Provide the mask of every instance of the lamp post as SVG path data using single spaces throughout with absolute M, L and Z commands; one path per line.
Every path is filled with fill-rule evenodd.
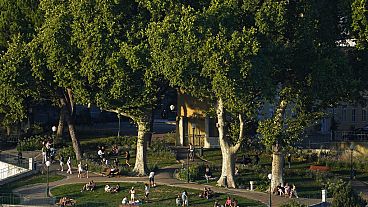
M 50 161 L 46 161 L 46 163 L 45 163 L 47 167 L 47 180 L 46 195 L 48 197 L 50 197 L 49 190 L 49 168 L 51 164 L 51 162 Z
M 269 197 L 269 207 L 272 207 L 272 187 L 271 189 L 272 183 L 272 174 L 268 174 L 268 178 L 270 181 Z
M 353 173 L 353 152 L 355 147 L 354 143 L 351 143 L 350 148 L 349 146 L 350 150 L 350 181 L 352 181 L 354 176 Z
M 57 128 L 56 126 L 52 126 L 52 133 L 53 131 L 52 138 L 52 143 L 54 149 L 54 143 L 56 134 Z

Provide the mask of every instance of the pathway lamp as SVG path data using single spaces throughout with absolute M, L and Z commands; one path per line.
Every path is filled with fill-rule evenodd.
M 56 126 L 52 126 L 52 134 L 53 132 L 52 137 L 52 141 L 53 147 L 54 149 L 54 143 L 56 134 L 57 128 Z
M 272 207 L 272 187 L 271 189 L 272 183 L 272 174 L 268 174 L 268 178 L 270 181 L 269 196 L 269 207 Z
M 46 161 L 46 163 L 45 163 L 47 167 L 47 181 L 46 192 L 46 196 L 49 197 L 50 197 L 49 188 L 49 168 L 51 164 L 51 162 L 50 161 Z

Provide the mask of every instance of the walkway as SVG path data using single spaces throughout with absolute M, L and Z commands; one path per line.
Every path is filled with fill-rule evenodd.
M 62 185 L 74 183 L 85 183 L 91 180 L 98 182 L 148 182 L 148 177 L 112 177 L 114 178 L 102 177 L 101 175 L 90 173 L 90 178 L 88 179 L 84 178 L 80 179 L 77 176 L 76 169 L 74 169 L 74 174 L 68 176 L 62 180 L 50 183 L 50 188 Z M 46 197 L 46 184 L 37 184 L 35 185 L 22 187 L 15 190 L 15 193 L 26 196 L 22 204 L 31 205 L 37 204 L 38 206 L 45 205 L 50 205 L 55 203 L 54 200 Z M 201 190 L 208 185 L 193 183 L 188 183 L 176 179 L 172 176 L 176 168 L 180 167 L 181 165 L 177 165 L 160 169 L 155 178 L 157 185 L 166 185 L 175 187 Z M 229 189 L 210 186 L 215 192 L 228 194 L 259 201 L 267 205 L 269 201 L 269 194 L 261 192 L 245 190 L 246 189 Z M 364 194 L 363 198 L 368 198 L 367 184 L 359 181 L 353 181 L 353 188 Z M 272 195 L 272 206 L 278 206 L 292 199 Z M 301 203 L 308 205 L 319 203 L 321 199 L 316 199 L 298 198 L 297 200 Z M 59 164 L 55 164 L 50 167 L 51 171 L 56 171 Z M 65 171 L 63 172 L 58 172 L 58 174 L 67 175 Z M 34 158 L 37 155 L 32 154 Z
M 98 182 L 148 182 L 148 177 L 114 177 L 110 178 L 106 177 L 102 177 L 101 175 L 90 173 L 90 178 L 77 178 L 76 170 L 75 169 L 73 175 L 68 175 L 65 179 L 58 181 L 50 183 L 50 188 L 62 185 L 76 183 L 85 183 L 91 180 Z M 35 185 L 27 186 L 17 189 L 13 192 L 23 195 L 27 195 L 22 203 L 22 204 L 27 205 L 51 205 L 56 202 L 52 199 L 46 197 L 46 184 L 37 184 Z M 159 170 L 155 178 L 157 185 L 166 185 L 174 187 L 186 188 L 193 189 L 202 190 L 206 185 L 194 183 L 187 183 L 183 181 L 180 181 L 172 177 L 173 173 L 178 165 L 169 167 Z M 210 186 L 215 192 L 228 194 L 246 198 L 259 201 L 267 205 L 269 201 L 269 194 L 260 192 L 246 190 L 244 189 L 228 189 Z M 272 196 L 272 206 L 278 206 L 286 202 L 290 201 L 292 199 L 285 198 L 278 196 Z M 321 199 L 309 199 L 299 198 L 298 201 L 305 204 L 309 205 L 319 203 Z M 56 163 L 51 168 L 52 171 L 56 171 L 58 166 Z M 58 172 L 58 174 L 66 175 L 66 171 L 62 172 Z

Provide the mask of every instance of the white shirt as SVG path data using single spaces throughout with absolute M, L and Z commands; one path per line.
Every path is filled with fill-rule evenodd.
M 128 200 L 125 196 L 122 201 L 122 205 L 123 203 L 124 205 L 128 203 Z
M 153 178 L 155 173 L 152 171 L 151 173 L 150 171 L 149 178 Z
M 147 186 L 145 186 L 145 193 L 149 193 L 150 188 L 147 184 Z

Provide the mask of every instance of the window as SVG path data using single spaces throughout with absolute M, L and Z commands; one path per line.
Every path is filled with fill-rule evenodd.
M 362 109 L 362 121 L 366 121 L 367 119 L 367 111 L 364 109 Z
M 347 120 L 347 110 L 345 105 L 342 109 L 342 120 L 345 121 Z
M 352 109 L 352 122 L 355 122 L 356 120 L 356 109 Z

